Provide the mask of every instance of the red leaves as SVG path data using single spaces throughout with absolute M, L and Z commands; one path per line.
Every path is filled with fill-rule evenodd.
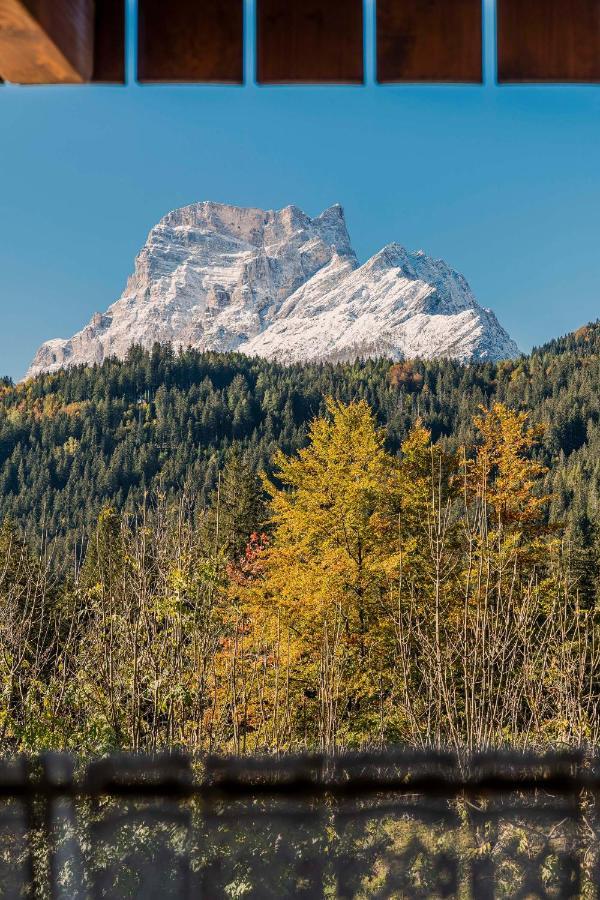
M 236 562 L 232 562 L 228 564 L 227 571 L 228 576 L 233 583 L 240 585 L 244 585 L 256 578 L 262 575 L 264 568 L 264 555 L 269 545 L 269 541 L 266 534 L 253 532 L 250 536 L 243 557 Z

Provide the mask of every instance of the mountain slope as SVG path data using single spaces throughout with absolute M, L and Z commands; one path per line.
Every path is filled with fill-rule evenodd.
M 465 279 L 441 261 L 432 260 L 422 252 L 411 252 L 397 244 L 391 244 L 358 269 L 344 271 L 335 260 L 296 291 L 282 306 L 275 322 L 240 348 L 246 353 L 296 362 L 326 358 L 339 359 L 381 355 L 396 359 L 449 357 L 463 361 L 495 360 L 518 356 L 518 348 L 499 324 L 493 313 L 479 306 Z
M 448 448 L 473 440 L 472 417 L 495 400 L 528 412 L 532 422 L 542 426 L 543 437 L 537 456 L 548 467 L 547 488 L 552 497 L 552 520 L 576 522 L 587 533 L 600 533 L 600 325 L 593 325 L 513 361 L 464 365 L 448 359 L 394 363 L 381 359 L 331 364 L 282 365 L 257 357 L 190 350 L 176 354 L 167 346 L 155 346 L 151 352 L 131 349 L 126 360 L 108 359 L 101 366 L 70 368 L 14 386 L 0 378 L 0 520 L 10 516 L 31 534 L 68 534 L 79 541 L 88 534 L 100 509 L 108 504 L 118 509 L 142 504 L 146 495 L 158 492 L 177 497 L 185 485 L 202 504 L 209 500 L 228 449 L 236 441 L 246 449 L 254 467 L 268 471 L 276 448 L 291 453 L 305 445 L 310 420 L 325 412 L 325 397 L 367 400 L 387 429 L 389 450 L 397 452 L 411 425 L 420 420 Z
M 352 248 L 341 206 L 334 206 L 312 219 L 295 207 L 268 212 L 204 202 L 171 212 L 151 231 L 121 298 L 69 340 L 53 339 L 40 347 L 26 377 L 81 363 L 98 363 L 113 355 L 123 359 L 133 343 L 149 348 L 156 342 L 221 351 L 235 350 L 288 362 L 384 355 L 396 359 L 408 357 L 450 357 L 460 360 L 495 360 L 518 355 L 518 349 L 491 312 L 480 307 L 464 278 L 442 262 L 392 243 L 360 267 Z

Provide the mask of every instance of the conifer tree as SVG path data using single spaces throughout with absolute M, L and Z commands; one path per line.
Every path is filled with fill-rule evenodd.
M 241 449 L 238 443 L 234 443 L 227 453 L 224 467 L 217 480 L 217 486 L 213 493 L 210 520 L 211 540 L 215 548 L 228 559 L 236 560 L 241 557 L 253 534 L 261 531 L 265 524 L 265 511 L 262 486 L 256 467 L 253 463 L 248 452 Z

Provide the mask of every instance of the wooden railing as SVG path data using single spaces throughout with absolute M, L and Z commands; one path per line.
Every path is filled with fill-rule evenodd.
M 356 898 L 568 898 L 597 896 L 600 882 L 600 772 L 597 759 L 577 753 L 551 755 L 487 754 L 460 759 L 451 754 L 400 752 L 335 757 L 293 757 L 249 759 L 198 759 L 175 753 L 155 757 L 117 756 L 82 764 L 67 755 L 49 753 L 35 759 L 18 759 L 0 764 L 0 896 L 65 898 L 162 898 Z
M 137 0 L 138 47 L 137 78 L 143 82 L 243 83 L 244 79 L 244 29 L 255 31 L 257 40 L 256 76 L 258 83 L 361 83 L 364 78 L 364 12 L 376 3 L 376 73 L 378 82 L 478 82 L 482 81 L 483 25 L 482 0 L 254 0 L 250 5 L 244 0 Z M 0 0 L 0 77 L 22 84 L 48 83 L 125 82 L 125 0 Z M 500 82 L 600 82 L 600 0 L 496 0 L 498 49 L 498 78 Z M 251 11 L 256 21 L 244 21 L 244 10 Z

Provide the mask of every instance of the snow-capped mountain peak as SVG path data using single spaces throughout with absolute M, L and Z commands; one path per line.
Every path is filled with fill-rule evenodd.
M 170 212 L 151 230 L 122 296 L 104 314 L 96 313 L 86 327 L 68 340 L 51 339 L 38 350 L 27 377 L 79 363 L 99 363 L 108 356 L 124 357 L 132 344 L 150 347 L 156 342 L 172 342 L 175 346 L 219 350 L 235 350 L 288 362 L 386 355 L 392 358 L 449 356 L 464 361 L 514 357 L 519 351 L 491 311 L 480 307 L 463 276 L 421 250 L 413 252 L 394 242 L 360 266 L 351 244 L 342 207 L 338 203 L 312 219 L 295 205 L 276 211 L 237 207 L 206 201 Z

